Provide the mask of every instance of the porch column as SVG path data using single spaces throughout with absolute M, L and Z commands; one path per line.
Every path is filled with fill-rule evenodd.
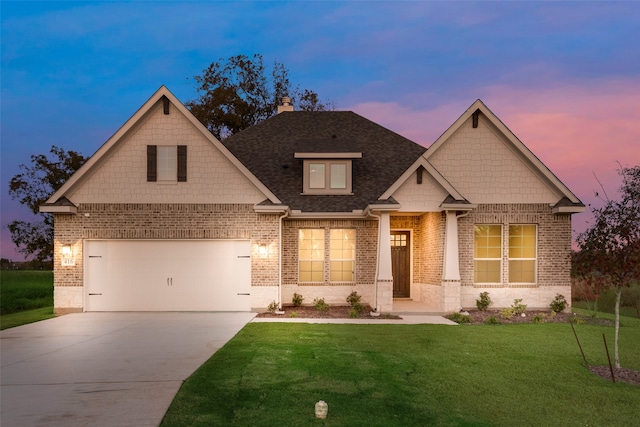
M 460 282 L 459 253 L 458 232 L 458 228 L 456 211 L 446 211 L 446 221 L 444 251 L 443 261 L 442 292 L 442 309 L 446 312 L 459 311 L 461 307 Z
M 392 310 L 393 304 L 393 281 L 390 236 L 390 212 L 381 212 L 379 222 L 378 258 L 378 271 L 376 287 L 377 289 L 377 308 L 379 312 L 387 312 Z

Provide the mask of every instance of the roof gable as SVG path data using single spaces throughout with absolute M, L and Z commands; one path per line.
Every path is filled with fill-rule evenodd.
M 271 192 L 202 125 L 166 87 L 162 85 L 118 131 L 104 143 L 88 161 L 55 193 L 49 199 L 42 210 L 47 212 L 47 206 L 55 204 L 61 197 L 71 196 L 77 192 L 83 193 L 81 188 L 91 177 L 118 149 L 121 144 L 126 143 L 127 138 L 142 128 L 147 120 L 152 120 L 155 114 L 162 114 L 162 110 L 166 108 L 174 108 L 183 120 L 187 121 L 193 133 L 189 138 L 200 138 L 203 143 L 216 151 L 220 159 L 224 159 L 224 164 L 230 164 L 232 168 L 255 187 L 257 194 L 261 194 L 273 203 L 280 203 L 279 199 Z M 156 144 L 153 137 L 149 137 L 149 144 Z M 157 132 L 162 133 L 164 129 L 160 128 Z M 209 165 L 207 171 L 213 166 Z
M 547 202 L 553 205 L 566 196 L 576 207 L 576 211 L 580 211 L 581 202 L 486 106 L 481 100 L 477 100 L 442 134 L 426 152 L 425 158 L 432 164 L 472 203 L 534 203 Z

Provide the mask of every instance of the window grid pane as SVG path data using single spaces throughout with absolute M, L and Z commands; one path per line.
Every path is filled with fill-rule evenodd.
M 501 283 L 502 240 L 502 225 L 474 225 L 474 279 L 476 283 Z
M 330 170 L 331 174 L 330 179 L 332 189 L 346 189 L 347 185 L 346 178 L 346 169 L 347 169 L 345 164 L 331 164 Z
M 330 281 L 335 282 L 353 282 L 355 278 L 355 230 L 351 229 L 332 229 L 330 232 Z
M 518 283 L 533 283 L 536 281 L 537 243 L 537 225 L 509 225 L 509 282 Z
M 309 166 L 309 188 L 314 189 L 325 189 L 325 163 L 311 163 Z
M 158 181 L 177 181 L 177 146 L 157 146 L 157 177 Z
M 299 229 L 299 278 L 300 282 L 324 282 L 324 229 Z

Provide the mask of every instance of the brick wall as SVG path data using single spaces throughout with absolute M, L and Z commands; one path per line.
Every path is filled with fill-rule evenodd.
M 278 215 L 255 214 L 251 204 L 102 204 L 80 204 L 76 215 L 55 214 L 54 288 L 81 287 L 83 283 L 83 239 L 166 239 L 170 240 L 209 239 L 246 239 L 252 241 L 252 286 L 278 287 Z M 77 292 L 58 290 L 59 299 L 54 302 L 56 307 L 65 308 L 61 305 L 78 304 Z M 75 266 L 67 267 L 61 265 L 60 249 L 61 245 L 72 245 L 75 259 Z M 259 245 L 267 245 L 269 254 L 265 257 L 259 256 Z
M 310 304 L 317 297 L 324 297 L 327 303 L 344 304 L 346 296 L 354 290 L 358 292 L 362 297 L 363 302 L 372 304 L 376 266 L 378 224 L 376 220 L 312 220 L 284 219 L 283 224 L 283 295 L 282 299 L 283 303 L 291 302 L 292 294 L 296 292 L 304 296 L 305 302 Z M 321 285 L 315 284 L 299 284 L 298 279 L 298 232 L 299 228 L 311 228 L 328 230 L 334 228 L 356 229 L 356 260 L 355 283 L 330 283 L 328 275 L 328 269 L 325 265 L 325 283 Z M 325 237 L 325 253 L 329 254 L 329 238 Z
M 479 293 L 487 290 L 494 301 L 496 307 L 510 306 L 514 298 L 523 298 L 525 305 L 529 303 L 526 298 L 530 300 L 531 306 L 547 308 L 556 293 L 562 293 L 569 301 L 571 296 L 570 277 L 571 231 L 571 216 L 567 214 L 552 214 L 550 205 L 544 204 L 491 204 L 489 205 L 480 205 L 469 216 L 458 219 L 459 233 L 460 267 L 463 302 L 463 307 L 475 307 L 475 300 L 479 298 Z M 538 225 L 537 266 L 537 282 L 533 284 L 509 284 L 508 279 L 508 228 L 510 224 L 534 224 Z M 502 280 L 501 284 L 474 284 L 473 254 L 474 242 L 474 224 L 503 224 Z

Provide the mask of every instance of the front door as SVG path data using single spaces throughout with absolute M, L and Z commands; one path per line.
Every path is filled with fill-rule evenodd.
M 393 298 L 406 298 L 410 297 L 410 231 L 391 231 L 391 248 L 392 264 L 393 286 Z

